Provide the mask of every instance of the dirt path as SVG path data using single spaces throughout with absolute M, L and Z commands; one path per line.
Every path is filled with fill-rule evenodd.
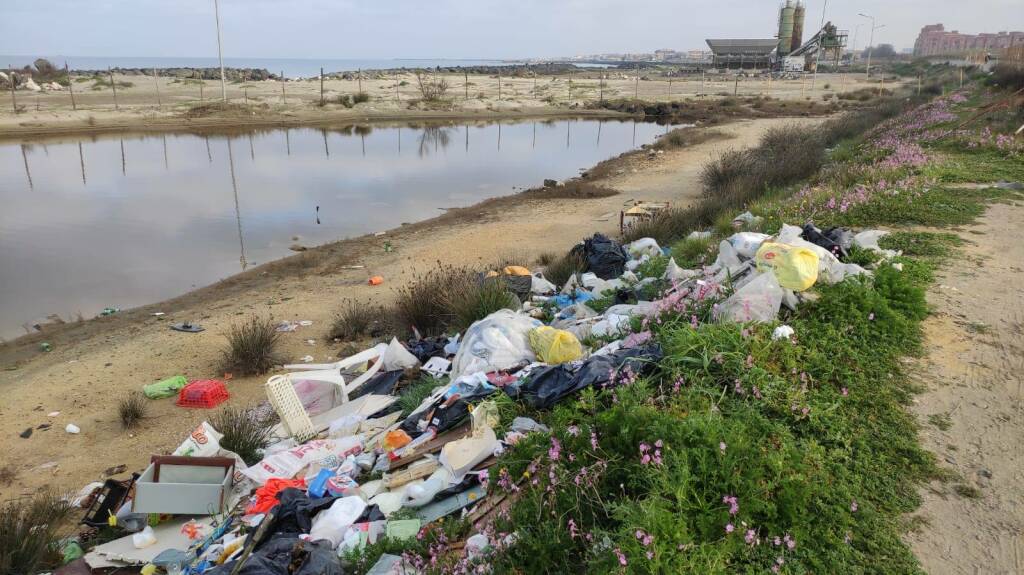
M 696 172 L 711 153 L 728 146 L 750 146 L 766 128 L 788 122 L 816 122 L 820 119 L 742 121 L 714 128 L 729 137 L 655 155 L 635 154 L 604 183 L 624 191 L 618 195 L 598 199 L 497 201 L 468 212 L 472 217 L 451 218 L 399 228 L 382 237 L 340 244 L 351 252 L 338 256 L 346 262 L 364 265 L 365 269 L 344 269 L 337 265 L 285 268 L 264 267 L 190 295 L 83 324 L 77 335 L 60 341 L 52 353 L 42 354 L 24 345 L 31 355 L 12 363 L 2 354 L 5 370 L 0 372 L 0 446 L 0 499 L 32 492 L 46 485 L 73 490 L 102 477 L 105 469 L 125 463 L 129 470 L 142 469 L 150 454 L 172 450 L 207 413 L 175 407 L 172 400 L 150 402 L 150 418 L 134 433 L 123 432 L 116 414 L 117 401 L 126 392 L 179 373 L 195 379 L 219 376 L 215 368 L 228 326 L 251 313 L 271 314 L 276 320 L 312 320 L 313 325 L 285 335 L 283 351 L 293 362 L 308 354 L 320 362 L 335 358 L 337 347 L 323 342 L 333 316 L 345 298 L 383 304 L 416 273 L 439 262 L 482 266 L 509 252 L 532 254 L 565 250 L 592 232 L 616 233 L 621 204 L 632 198 L 688 203 L 699 193 Z M 233 403 L 242 406 L 262 399 L 264 378 L 237 378 L 228 383 Z M 198 334 L 183 334 L 167 330 L 168 323 L 190 319 L 200 322 L 207 330 Z M 387 280 L 382 287 L 367 287 L 367 276 L 380 274 Z M 82 427 L 79 436 L 64 433 L 68 422 Z M 34 428 L 30 438 L 18 437 L 28 428 Z M 167 313 L 159 318 L 150 315 L 154 310 Z M 395 251 L 383 250 L 387 240 Z
M 928 297 L 937 312 L 924 323 L 927 335 L 927 355 L 920 365 L 920 378 L 927 391 L 918 397 L 913 410 L 923 424 L 922 439 L 925 446 L 936 453 L 941 467 L 959 476 L 950 482 L 933 482 L 922 491 L 923 506 L 913 515 L 924 523 L 908 538 L 928 574 L 1024 574 L 1024 392 L 1024 245 L 1019 238 L 1024 221 L 1024 207 L 999 204 L 992 206 L 978 224 L 967 227 L 959 234 L 969 242 L 958 261 L 942 272 Z

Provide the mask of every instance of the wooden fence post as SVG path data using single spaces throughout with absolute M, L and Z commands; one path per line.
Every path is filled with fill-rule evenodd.
M 469 101 L 469 90 L 468 75 L 468 71 L 464 70 L 464 79 L 465 99 Z
M 13 69 L 9 64 L 9 81 L 11 89 L 12 107 L 14 113 L 18 113 L 15 92 L 15 79 Z
M 324 105 L 324 81 L 323 66 L 320 69 L 320 106 L 323 107 Z
M 158 101 L 158 108 L 162 110 L 162 103 L 159 90 L 158 73 L 157 69 L 153 67 L 154 83 L 156 92 L 156 96 Z
M 639 81 L 639 68 L 638 64 L 635 68 L 635 92 L 634 99 L 636 100 L 638 99 Z
M 501 80 L 501 70 L 499 66 L 498 71 L 498 99 L 500 102 L 501 98 L 502 85 Z
M 67 62 L 65 60 L 65 73 L 68 80 L 69 94 L 70 94 L 73 110 L 77 110 L 73 89 L 73 82 L 72 82 Z
M 357 71 L 358 93 L 362 93 L 363 89 L 362 88 L 362 76 L 361 69 L 360 67 Z
M 115 110 L 119 110 L 118 101 L 117 102 L 116 84 L 113 77 L 111 68 L 108 65 L 108 73 L 113 93 L 114 102 L 115 106 Z
M 282 69 L 280 76 L 281 78 L 282 101 L 283 104 L 286 104 L 286 98 L 285 77 Z

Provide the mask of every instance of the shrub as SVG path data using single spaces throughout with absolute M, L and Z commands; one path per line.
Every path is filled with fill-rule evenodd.
M 270 444 L 273 428 L 268 420 L 259 416 L 255 410 L 228 406 L 220 411 L 211 418 L 211 424 L 219 432 L 223 434 L 220 444 L 224 449 L 236 453 L 247 465 L 253 465 L 261 460 L 263 451 Z
M 396 290 L 396 296 L 393 311 L 396 324 L 402 333 L 409 333 L 414 328 L 424 335 L 435 335 L 443 333 L 451 318 L 441 296 L 447 293 L 466 288 L 471 279 L 471 275 L 466 269 L 442 264 L 438 261 L 438 266 Z
M 442 305 L 451 318 L 447 326 L 461 331 L 477 321 L 500 309 L 508 309 L 515 310 L 520 307 L 519 299 L 509 290 L 505 281 L 498 277 L 472 282 L 460 290 L 439 294 Z
M 369 94 L 365 92 L 357 92 L 352 98 L 353 102 L 356 104 L 362 103 L 369 102 L 371 98 Z
M 584 257 L 577 253 L 570 252 L 555 260 L 544 269 L 544 277 L 557 286 L 563 286 L 574 273 L 583 273 L 587 268 L 587 263 Z
M 1024 64 L 1011 62 L 1001 62 L 993 68 L 991 79 L 991 83 L 1009 91 L 1017 91 L 1024 88 Z
M 49 491 L 43 491 L 28 498 L 8 501 L 0 504 L 0 573 L 15 573 L 26 574 L 59 567 L 61 557 L 59 547 L 58 530 L 63 521 L 69 518 L 73 510 L 70 504 L 57 494 Z
M 421 72 L 417 71 L 416 74 L 417 85 L 423 100 L 433 102 L 443 100 L 449 88 L 449 85 L 446 79 L 436 77 L 431 78 Z
M 348 299 L 343 305 L 341 310 L 336 314 L 328 334 L 328 339 L 347 340 L 362 336 L 371 335 L 380 331 L 386 314 L 383 307 Z
M 277 351 L 280 337 L 272 318 L 253 315 L 247 320 L 240 324 L 233 325 L 227 335 L 228 345 L 224 351 L 221 366 L 225 371 L 247 375 L 257 375 L 265 373 L 280 361 Z
M 120 420 L 124 429 L 131 429 L 137 426 L 147 415 L 147 405 L 145 396 L 137 391 L 131 391 L 120 400 L 118 407 L 118 412 Z

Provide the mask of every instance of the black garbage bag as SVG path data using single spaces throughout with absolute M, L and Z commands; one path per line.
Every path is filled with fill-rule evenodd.
M 300 539 L 294 534 L 274 534 L 263 546 L 252 553 L 238 572 L 239 575 L 343 575 L 344 571 L 340 560 L 328 541 L 309 542 Z M 205 572 L 210 575 L 229 575 L 235 568 L 237 559 Z
M 581 244 L 574 247 L 571 252 L 585 258 L 587 265 L 587 271 L 595 273 L 599 278 L 606 280 L 617 278 L 625 271 L 625 265 L 629 258 L 623 246 L 602 234 L 598 233 Z
M 321 511 L 330 507 L 338 497 L 331 496 L 320 498 L 310 498 L 305 491 L 295 488 L 286 488 L 278 494 L 279 504 L 273 508 L 272 522 L 266 530 L 266 534 L 297 534 L 308 533 L 312 526 L 313 518 Z M 259 549 L 266 541 L 257 541 L 256 549 Z
M 534 370 L 527 376 L 525 381 L 505 387 L 506 392 L 513 398 L 521 399 L 538 409 L 549 408 L 563 398 L 587 387 L 608 385 L 614 377 L 627 369 L 638 376 L 652 372 L 663 355 L 660 346 L 654 342 L 644 346 L 622 350 L 609 354 L 589 357 L 574 373 L 570 364 L 548 366 Z
M 355 390 L 349 394 L 349 400 L 356 399 L 364 395 L 372 394 L 375 395 L 391 395 L 398 382 L 404 373 L 404 370 L 399 369 L 380 373 L 371 378 L 361 385 Z
M 802 230 L 801 237 L 807 241 L 812 243 L 825 249 L 842 261 L 848 256 L 847 251 L 831 239 L 827 237 L 816 227 L 812 224 L 806 224 Z
M 488 384 L 475 382 L 463 384 L 456 383 L 449 386 L 448 391 L 425 409 L 418 410 L 409 415 L 399 427 L 414 439 L 429 427 L 435 427 L 438 435 L 455 427 L 469 416 L 471 405 L 476 405 L 484 398 L 496 392 L 497 388 Z
M 428 338 L 414 339 L 410 339 L 406 344 L 406 348 L 422 363 L 426 363 L 431 357 L 440 357 L 445 358 L 447 355 L 444 350 L 444 346 L 448 343 L 448 338 L 444 336 L 437 336 Z
M 822 232 L 824 236 L 840 246 L 847 254 L 852 247 L 855 234 L 849 229 L 841 227 L 833 227 Z

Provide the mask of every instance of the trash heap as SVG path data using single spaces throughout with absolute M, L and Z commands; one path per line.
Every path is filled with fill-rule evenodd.
M 115 525 L 127 535 L 96 546 L 83 559 L 89 568 L 141 566 L 144 574 L 160 569 L 172 574 L 342 574 L 344 556 L 384 537 L 401 540 L 415 537 L 425 525 L 451 515 L 469 520 L 476 534 L 464 546 L 468 557 L 480 556 L 490 544 L 480 528 L 499 507 L 487 490 L 488 469 L 507 448 L 530 433 L 548 433 L 546 426 L 524 416 L 503 422 L 497 399 L 502 394 L 540 411 L 591 387 L 610 387 L 654 370 L 663 354 L 646 327 L 664 311 L 695 310 L 702 321 L 775 322 L 783 306 L 795 310 L 818 282 L 833 283 L 869 271 L 846 260 L 853 246 L 895 256 L 877 246 L 881 231 L 820 230 L 809 224 L 802 227 L 784 225 L 775 236 L 741 230 L 721 242 L 715 262 L 699 269 L 683 269 L 650 237 L 622 245 L 598 233 L 572 249 L 587 270 L 573 274 L 563 286 L 555 286 L 542 275 L 514 265 L 483 276 L 482 282 L 501 277 L 522 302 L 519 310 L 501 309 L 472 324 L 463 334 L 382 343 L 333 364 L 292 364 L 266 382 L 269 406 L 278 415 L 272 442 L 252 466 L 219 444 L 223 434 L 205 421 L 170 455 L 153 457 L 148 467 L 128 480 L 85 486 L 76 502 L 88 509 L 83 523 L 96 527 Z M 398 402 L 404 382 L 429 376 L 437 386 L 405 416 Z M 181 377 L 148 387 L 147 395 L 165 397 L 189 389 Z M 370 573 L 412 573 L 398 556 L 384 555 Z M 191 401 L 222 402 L 220 386 L 202 381 Z M 733 223 L 739 228 L 758 225 L 757 218 L 746 212 Z M 773 337 L 789 338 L 794 330 L 780 324 Z M 692 237 L 710 237 L 711 232 L 695 232 Z

